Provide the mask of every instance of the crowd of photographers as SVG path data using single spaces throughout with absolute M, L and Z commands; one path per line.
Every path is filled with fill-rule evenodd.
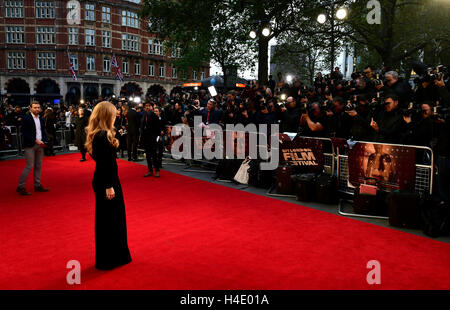
M 132 160 L 139 140 L 139 132 L 130 140 L 130 126 L 137 127 L 138 132 L 141 125 L 131 125 L 127 117 L 129 110 L 135 110 L 137 122 L 141 123 L 146 111 L 157 110 L 162 131 L 165 126 L 183 123 L 193 127 L 195 115 L 200 115 L 205 125 L 216 123 L 224 126 L 228 124 L 280 124 L 280 132 L 292 132 L 311 137 L 337 137 L 351 140 L 426 146 L 434 147 L 442 172 L 450 170 L 450 156 L 448 108 L 450 104 L 450 96 L 447 71 L 443 66 L 423 71 L 413 82 L 402 80 L 397 72 L 384 69 L 377 71 L 373 66 L 367 66 L 363 72 L 353 73 L 348 81 L 344 79 L 338 68 L 326 76 L 318 72 L 313 85 L 307 85 L 295 77 L 289 82 L 280 74 L 264 83 L 253 81 L 244 89 L 218 93 L 214 98 L 205 90 L 186 92 L 175 92 L 170 95 L 164 94 L 149 98 L 140 103 L 112 100 L 119 109 L 116 127 L 122 143 L 121 152 L 127 150 Z M 83 103 L 78 107 L 61 104 L 56 106 L 42 106 L 47 129 L 50 139 L 56 139 L 56 128 L 63 127 L 70 130 L 72 138 L 76 139 L 77 125 L 82 110 L 91 110 L 97 101 Z M 19 126 L 25 111 L 20 107 L 14 107 L 5 100 L 0 107 L 0 121 L 3 130 L 6 126 Z M 145 103 L 150 103 L 146 110 Z

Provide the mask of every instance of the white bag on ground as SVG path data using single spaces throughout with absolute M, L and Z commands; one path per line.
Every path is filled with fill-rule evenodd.
M 250 167 L 249 162 L 250 164 L 250 159 L 248 158 L 244 160 L 235 176 L 234 175 L 234 180 L 242 184 L 248 184 L 249 178 L 249 173 L 248 171 Z

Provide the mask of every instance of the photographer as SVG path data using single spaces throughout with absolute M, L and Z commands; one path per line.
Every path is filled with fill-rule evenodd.
M 313 103 L 310 108 L 308 112 L 303 113 L 300 118 L 299 129 L 299 133 L 301 136 L 312 137 L 325 137 L 325 133 L 326 133 L 325 129 L 324 124 L 326 124 L 326 120 L 320 108 L 318 103 Z
M 411 116 L 403 116 L 401 112 L 398 108 L 399 100 L 397 95 L 393 94 L 388 94 L 385 99 L 385 105 L 383 110 L 374 118 L 372 116 L 370 125 L 373 130 L 373 141 L 378 142 L 399 144 L 403 144 L 406 138 L 405 136 L 410 132 L 410 127 L 412 126 L 412 122 Z
M 438 177 L 438 188 L 441 199 L 448 203 L 450 200 L 450 119 L 448 109 L 450 106 L 450 94 L 444 82 L 444 77 L 434 82 L 442 99 L 440 103 L 444 109 L 442 113 L 435 116 L 436 118 L 438 133 L 437 153 Z
M 333 107 L 331 111 L 327 113 L 327 121 L 328 137 L 348 138 L 350 132 L 351 118 L 345 111 L 346 106 L 344 100 L 340 97 L 336 97 L 333 101 Z
M 386 93 L 392 93 L 396 94 L 399 99 L 399 108 L 403 109 L 407 107 L 412 98 L 413 94 L 411 88 L 411 87 L 408 83 L 399 80 L 398 73 L 394 71 L 390 71 L 385 73 L 385 85 L 383 82 L 375 87 L 378 89 L 376 90 L 383 91 Z M 420 102 L 422 101 L 417 101 Z
M 286 106 L 286 110 L 282 115 L 283 128 L 284 128 L 286 132 L 297 132 L 300 118 L 300 111 L 298 107 L 297 108 L 297 103 L 294 99 L 293 97 L 288 97 L 285 106 Z M 302 103 L 307 103 L 307 99 L 305 95 L 302 99 Z
M 358 103 L 357 107 L 353 110 L 345 111 L 351 118 L 350 138 L 355 141 L 371 141 L 371 125 L 370 127 L 371 115 L 369 105 L 369 101 L 365 95 L 361 95 L 358 97 Z
M 210 99 L 207 104 L 206 108 L 200 111 L 200 115 L 202 116 L 202 121 L 205 125 L 214 124 L 219 124 L 219 114 L 217 110 L 216 112 L 215 105 L 215 101 L 212 99 Z

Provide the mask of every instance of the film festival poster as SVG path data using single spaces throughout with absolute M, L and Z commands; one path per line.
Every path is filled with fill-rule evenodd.
M 291 140 L 289 136 L 285 134 L 280 134 L 280 160 L 282 165 L 294 167 L 297 172 L 322 172 L 324 165 L 323 145 L 321 140 L 305 138 L 298 136 Z
M 387 191 L 398 190 L 414 190 L 415 178 L 415 152 L 414 148 L 402 146 L 378 144 L 372 143 L 357 143 L 349 151 L 348 158 L 349 176 L 349 180 L 352 185 L 357 187 L 361 184 L 366 184 L 377 185 L 379 189 Z

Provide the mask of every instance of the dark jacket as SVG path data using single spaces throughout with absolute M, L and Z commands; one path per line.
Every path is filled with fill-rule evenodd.
M 208 116 L 208 108 L 207 110 L 206 108 L 201 111 L 202 121 L 205 124 L 218 124 L 220 119 L 220 117 L 219 112 L 214 109 L 210 111 L 209 115 L 209 119 Z
M 412 99 L 413 97 L 413 93 L 410 85 L 406 82 L 398 80 L 397 82 L 390 86 L 386 85 L 382 88 L 382 92 L 383 90 L 386 94 L 390 94 L 392 93 L 397 95 L 399 99 L 399 108 L 406 108 Z
M 376 121 L 379 128 L 379 132 L 373 131 L 375 132 L 373 141 L 378 142 L 398 144 L 403 144 L 405 141 L 405 134 L 409 132 L 409 128 L 413 124 L 406 124 L 401 113 L 398 108 L 394 110 L 389 112 L 384 110 L 380 112 Z
M 85 144 L 86 140 L 86 136 L 85 127 L 87 127 L 89 123 L 89 117 L 88 117 L 84 115 L 83 118 L 81 118 L 77 117 L 76 121 L 75 134 L 75 145 L 77 145 L 80 149 L 81 147 L 81 146 Z
M 154 112 L 150 111 L 149 113 L 144 113 L 141 124 L 141 142 L 143 146 L 150 146 L 156 144 L 156 140 L 157 138 L 163 130 L 162 122 Z
M 29 112 L 22 120 L 21 131 L 23 135 L 24 141 L 24 147 L 34 147 L 36 138 L 36 128 L 33 117 Z M 41 127 L 42 136 L 42 140 L 44 143 L 48 141 L 46 133 L 44 120 L 42 116 L 39 116 Z
M 129 134 L 133 134 L 138 135 L 139 133 L 140 124 L 139 123 L 138 114 L 135 110 L 131 109 L 130 108 L 126 115 L 127 119 L 127 125 L 128 125 L 127 129 Z

